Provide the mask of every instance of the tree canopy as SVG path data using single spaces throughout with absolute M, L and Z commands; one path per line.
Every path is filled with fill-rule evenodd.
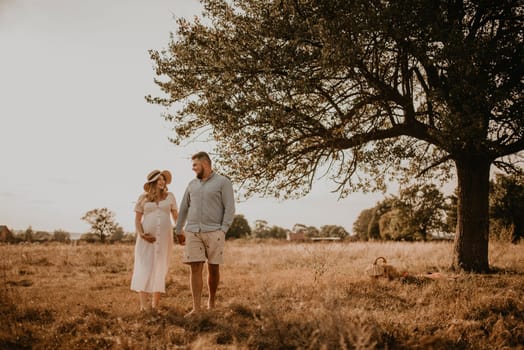
M 318 236 L 323 237 L 337 237 L 343 239 L 345 239 L 349 237 L 349 233 L 346 231 L 344 227 L 337 225 L 324 225 L 320 227 L 320 231 Z
M 249 237 L 251 234 L 251 227 L 250 227 L 248 222 L 244 216 L 245 215 L 238 214 L 236 215 L 235 215 L 232 223 L 226 235 L 227 239 L 234 238 L 242 238 Z
M 110 237 L 116 233 L 123 233 L 123 229 L 119 226 L 114 217 L 116 215 L 112 211 L 107 208 L 98 208 L 87 211 L 81 219 L 85 221 L 91 226 L 91 230 L 89 233 L 96 236 L 103 242 L 105 241 L 106 237 Z
M 287 230 L 283 228 L 276 225 L 270 226 L 266 220 L 259 220 L 261 219 L 255 221 L 254 229 L 251 232 L 251 236 L 255 238 L 260 238 L 265 239 L 269 238 L 282 239 L 286 239 Z
M 447 210 L 449 206 L 441 191 L 433 184 L 414 184 L 400 190 L 399 196 L 390 196 L 379 202 L 372 208 L 364 209 L 354 223 L 353 229 L 359 238 L 365 240 L 372 239 L 395 240 L 427 240 L 431 233 L 440 233 L 446 229 L 445 219 Z
M 510 230 L 510 240 L 514 243 L 518 242 L 524 235 L 524 174 L 517 175 L 505 176 L 499 173 L 491 184 L 490 203 L 490 216 L 495 220 L 499 221 L 499 225 Z
M 215 139 L 218 165 L 248 196 L 254 193 L 287 197 L 305 194 L 317 176 L 326 175 L 333 179 L 341 196 L 347 196 L 351 191 L 384 189 L 387 180 L 422 175 L 448 177 L 453 166 L 457 169 L 459 188 L 458 222 L 453 267 L 481 271 L 488 270 L 487 242 L 488 223 L 487 219 L 488 203 L 489 171 L 492 164 L 508 169 L 515 168 L 512 156 L 524 149 L 524 127 L 522 102 L 523 44 L 523 7 L 520 0 L 463 1 L 455 0 L 415 0 L 411 1 L 357 0 L 344 1 L 304 0 L 201 0 L 204 7 L 203 18 L 193 20 L 179 19 L 177 31 L 166 50 L 150 52 L 156 67 L 157 83 L 167 96 L 148 97 L 148 101 L 169 107 L 183 105 L 179 110 L 166 112 L 165 118 L 173 123 L 175 133 L 171 141 L 178 143 L 207 131 Z

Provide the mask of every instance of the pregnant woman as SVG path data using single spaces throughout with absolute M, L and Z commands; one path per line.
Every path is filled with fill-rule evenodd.
M 148 302 L 148 298 L 152 293 L 151 308 L 157 308 L 161 293 L 165 293 L 165 281 L 168 270 L 171 253 L 173 246 L 173 225 L 171 217 L 175 224 L 178 216 L 176 199 L 172 193 L 168 191 L 167 184 L 171 183 L 172 176 L 169 171 L 154 170 L 147 175 L 147 181 L 143 187 L 145 192 L 138 198 L 135 208 L 135 224 L 137 236 L 135 246 L 134 267 L 131 285 L 131 290 L 139 292 L 140 310 L 145 310 Z

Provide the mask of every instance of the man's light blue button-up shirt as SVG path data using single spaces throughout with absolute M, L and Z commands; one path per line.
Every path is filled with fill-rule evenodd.
M 234 196 L 232 184 L 228 178 L 224 176 L 213 172 L 206 180 L 196 178 L 191 181 L 187 187 L 179 207 L 179 214 L 176 226 L 176 233 L 178 234 L 182 231 L 185 223 L 185 231 L 190 232 L 208 232 L 220 230 L 226 233 L 233 221 L 235 210 Z

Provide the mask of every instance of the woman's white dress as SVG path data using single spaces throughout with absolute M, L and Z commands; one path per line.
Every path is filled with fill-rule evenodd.
M 169 267 L 169 263 L 173 246 L 173 225 L 171 219 L 171 209 L 177 209 L 176 199 L 172 193 L 168 192 L 167 198 L 159 202 L 147 202 L 144 194 L 140 196 L 135 207 L 135 211 L 143 213 L 142 224 L 144 232 L 154 235 L 156 239 L 155 243 L 150 243 L 143 239 L 138 234 L 136 238 L 134 268 L 131 283 L 131 290 L 147 292 L 165 292 L 165 281 Z

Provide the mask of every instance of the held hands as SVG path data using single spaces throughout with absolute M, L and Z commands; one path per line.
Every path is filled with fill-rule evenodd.
M 177 240 L 180 245 L 185 245 L 185 236 L 183 232 L 179 234 L 176 234 Z
M 145 234 L 141 234 L 141 238 L 150 243 L 154 243 L 156 241 L 156 237 L 148 233 L 143 233 Z

